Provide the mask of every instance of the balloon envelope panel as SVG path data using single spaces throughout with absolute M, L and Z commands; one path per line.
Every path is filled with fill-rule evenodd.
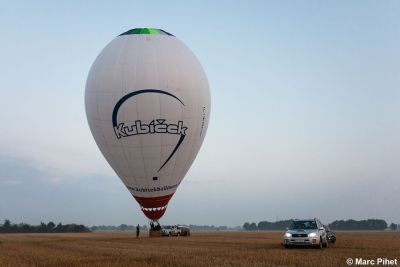
M 199 150 L 207 130 L 210 110 L 210 95 L 207 79 L 201 65 L 191 51 L 180 41 L 172 35 L 164 34 L 125 34 L 117 37 L 103 49 L 95 61 L 89 73 L 86 86 L 85 101 L 86 111 L 90 129 L 99 148 L 109 163 L 139 203 L 144 213 L 151 219 L 158 219 L 164 214 L 167 204 L 190 167 Z

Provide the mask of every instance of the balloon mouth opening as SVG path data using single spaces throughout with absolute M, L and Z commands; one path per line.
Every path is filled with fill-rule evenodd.
M 156 197 L 142 197 L 134 196 L 134 197 L 137 201 L 139 204 L 142 211 L 145 215 L 148 218 L 152 220 L 157 220 L 161 218 L 164 214 L 167 208 L 168 203 L 172 197 L 173 193 L 168 195 Z
M 152 220 L 159 220 L 164 214 L 166 210 L 167 206 L 164 206 L 160 207 L 155 207 L 151 208 L 141 207 L 142 212 L 144 213 L 146 217 Z
M 159 207 L 154 207 L 148 208 L 141 206 L 141 210 L 144 211 L 150 212 L 153 211 L 157 211 L 166 210 L 167 206 L 166 204 L 165 206 Z

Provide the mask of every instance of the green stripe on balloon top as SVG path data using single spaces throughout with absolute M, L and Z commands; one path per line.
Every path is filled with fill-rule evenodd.
M 150 28 L 135 28 L 130 30 L 129 30 L 119 35 L 120 36 L 127 35 L 144 34 L 155 34 L 164 35 L 175 36 L 165 31 L 160 29 Z

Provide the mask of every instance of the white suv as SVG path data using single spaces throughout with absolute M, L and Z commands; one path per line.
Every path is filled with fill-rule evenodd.
M 169 232 L 170 236 L 180 236 L 181 234 L 181 229 L 180 231 L 179 227 L 175 226 L 173 226 L 171 230 Z
M 313 219 L 299 220 L 294 220 L 290 226 L 287 230 L 283 237 L 283 244 L 285 248 L 293 246 L 315 246 L 320 248 L 327 247 L 328 243 L 327 234 L 324 226 L 317 218 Z

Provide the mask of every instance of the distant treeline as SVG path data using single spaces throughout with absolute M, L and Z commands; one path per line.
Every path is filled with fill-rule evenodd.
M 237 231 L 241 230 L 241 228 L 240 226 L 234 227 L 223 226 L 205 225 L 195 225 L 189 224 L 191 225 L 188 225 L 191 230 L 196 231 Z
M 388 228 L 388 225 L 385 220 L 377 219 L 371 219 L 358 221 L 349 219 L 351 220 L 346 221 L 342 220 L 337 220 L 329 224 L 329 225 L 332 229 L 339 230 L 384 230 Z M 393 230 L 397 230 L 397 226 L 396 224 L 396 229 Z
M 332 230 L 383 230 L 388 229 L 388 224 L 387 224 L 385 220 L 379 219 L 374 219 L 360 220 L 360 221 L 349 219 L 351 220 L 337 220 L 333 222 L 328 225 Z M 268 230 L 266 231 L 277 230 L 281 231 L 289 227 L 293 220 L 292 219 L 288 220 L 283 220 L 275 222 L 262 221 L 257 224 L 253 222 L 253 223 L 246 222 L 243 226 L 243 229 L 247 231 L 254 231 L 261 230 L 259 231 Z M 394 230 L 398 230 L 398 225 L 391 222 L 389 229 Z
M 56 224 L 52 222 L 46 223 L 41 222 L 41 225 L 31 225 L 24 223 L 14 224 L 9 220 L 6 219 L 3 224 L 0 224 L 0 233 L 73 233 L 92 232 L 105 232 L 128 231 L 136 231 L 136 226 L 132 225 L 122 224 L 118 226 L 105 225 L 93 226 L 89 228 L 84 225 L 72 224 L 64 224 L 60 223 Z M 254 222 L 251 223 L 247 222 L 241 227 L 239 226 L 235 227 L 206 225 L 196 225 L 190 224 L 189 226 L 192 231 L 239 231 L 243 230 L 248 231 L 281 231 L 289 227 L 293 220 L 283 220 L 274 222 L 262 221 L 257 224 Z M 333 230 L 384 230 L 388 229 L 393 230 L 400 230 L 400 225 L 392 223 L 388 226 L 385 220 L 379 219 L 355 220 L 349 219 L 351 220 L 337 220 L 329 224 L 329 227 Z M 143 225 L 139 227 L 141 231 L 146 231 L 149 229 L 147 225 Z
M 122 225 L 116 226 L 107 225 L 94 226 L 90 227 L 90 230 L 94 232 L 108 232 L 129 231 L 136 231 L 136 226 L 132 225 L 120 224 Z M 189 227 L 192 231 L 235 231 L 242 230 L 240 226 L 233 228 L 227 227 L 229 226 L 199 225 L 194 225 L 190 224 Z M 141 231 L 145 231 L 149 230 L 148 226 L 147 225 L 143 225 L 139 227 Z
M 106 225 L 94 226 L 90 227 L 90 230 L 94 232 L 98 231 L 99 232 L 107 232 L 126 231 L 136 231 L 136 226 L 132 225 L 122 224 L 118 226 Z M 144 230 L 142 231 L 148 230 L 148 229 L 147 225 L 142 225 L 141 227 L 140 225 L 140 230 Z
M 63 225 L 62 223 L 57 224 L 57 226 L 54 222 L 44 223 L 42 221 L 40 225 L 30 225 L 25 223 L 13 224 L 12 225 L 11 221 L 6 219 L 2 225 L 0 225 L 0 233 L 75 233 L 90 232 L 89 228 L 83 225 L 73 224 L 67 224 Z

